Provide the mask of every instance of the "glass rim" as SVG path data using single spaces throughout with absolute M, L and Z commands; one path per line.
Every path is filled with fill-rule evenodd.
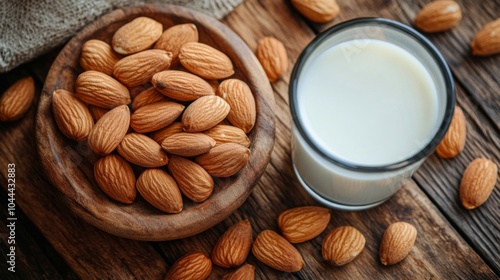
M 316 153 L 329 162 L 349 170 L 368 172 L 380 172 L 391 171 L 401 169 L 411 165 L 423 159 L 432 153 L 438 145 L 444 136 L 451 122 L 455 106 L 455 88 L 452 75 L 448 65 L 443 57 L 434 45 L 426 38 L 414 29 L 402 23 L 390 19 L 374 17 L 364 17 L 350 20 L 337 24 L 318 34 L 306 47 L 299 56 L 291 73 L 289 88 L 289 98 L 291 114 L 293 123 L 302 137 L 306 142 Z M 399 31 L 414 39 L 423 46 L 433 59 L 443 76 L 444 82 L 446 89 L 446 105 L 443 119 L 436 133 L 428 143 L 415 154 L 406 159 L 393 163 L 384 165 L 374 166 L 355 164 L 327 154 L 306 133 L 298 116 L 297 97 L 298 78 L 305 64 L 313 52 L 327 39 L 339 32 L 355 26 L 361 26 L 375 23 L 383 27 L 389 27 Z

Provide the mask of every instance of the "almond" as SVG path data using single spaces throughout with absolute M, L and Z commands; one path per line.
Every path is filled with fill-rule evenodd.
M 252 265 L 248 264 L 244 264 L 243 266 L 231 273 L 227 274 L 222 277 L 222 280 L 253 280 L 255 277 L 255 267 Z
M 252 253 L 258 260 L 271 267 L 277 270 L 287 272 L 296 272 L 300 270 L 304 267 L 304 261 L 298 250 L 285 239 L 272 230 L 263 230 L 256 238 L 252 247 Z
M 225 79 L 219 86 L 217 93 L 217 95 L 224 99 L 230 106 L 230 111 L 227 118 L 231 124 L 242 129 L 246 133 L 250 132 L 255 123 L 256 115 L 256 108 L 255 101 L 250 88 L 245 82 L 237 79 Z
M 163 141 L 161 145 L 164 150 L 171 154 L 187 157 L 191 157 L 195 156 L 200 155 L 207 152 L 215 146 L 215 140 L 208 136 L 202 133 L 192 133 L 180 132 L 168 137 Z
M 81 101 L 72 93 L 63 89 L 58 89 L 53 92 L 52 99 L 52 108 L 56 123 L 62 133 L 69 138 L 78 141 L 85 141 L 91 131 L 94 124 L 94 121 L 90 112 L 86 105 Z
M 75 88 L 76 86 L 76 94 L 79 99 L 88 104 L 103 108 L 111 109 L 117 106 L 122 105 L 129 104 L 131 100 L 129 92 L 127 88 L 115 79 L 103 73 L 91 70 L 82 73 L 77 78 Z
M 250 150 L 247 148 L 241 145 L 233 143 L 225 143 L 213 148 L 208 152 L 195 158 L 195 161 L 205 169 L 210 175 L 218 177 L 229 177 L 235 174 L 245 166 L 249 159 L 250 155 Z
M 112 40 L 112 44 L 113 48 L 117 53 L 127 55 L 139 52 L 148 49 L 159 39 L 162 34 L 163 30 L 162 24 L 148 17 L 139 17 L 120 27 L 114 34 Z
M 179 101 L 193 101 L 203 96 L 216 95 L 209 83 L 197 76 L 186 72 L 175 70 L 168 70 L 166 71 L 160 72 L 154 75 L 152 79 L 152 83 L 158 91 L 166 96 Z
M 131 117 L 131 127 L 136 131 L 142 133 L 150 132 L 158 130 L 167 126 L 174 122 L 180 115 L 184 109 L 184 105 L 175 102 L 167 101 L 162 101 L 143 106 L 133 113 Z
M 195 24 L 189 23 L 181 24 L 175 25 L 165 30 L 154 46 L 155 49 L 161 49 L 173 53 L 173 60 L 176 60 L 181 46 L 189 42 L 197 42 L 199 37 L 197 28 Z
M 142 134 L 136 133 L 130 133 L 125 136 L 117 148 L 119 154 L 132 163 L 136 164 L 140 166 L 152 168 L 166 165 L 168 162 L 168 158 L 166 153 L 162 149 L 160 145 L 150 138 Z
M 178 156 L 172 155 L 168 165 L 168 169 L 176 181 L 182 193 L 194 202 L 201 202 L 207 199 L 211 194 L 214 188 L 214 182 L 212 178 L 200 165 L 188 159 Z
M 200 132 L 212 128 L 226 118 L 230 110 L 229 104 L 221 98 L 217 96 L 203 96 L 194 101 L 187 107 L 182 116 L 183 129 L 188 132 Z
M 210 274 L 212 270 L 212 263 L 210 259 L 204 253 L 194 252 L 196 253 L 191 253 L 184 256 L 174 263 L 165 278 L 165 280 L 203 280 L 207 278 Z
M 278 218 L 278 225 L 284 237 L 291 243 L 301 243 L 313 239 L 324 231 L 330 220 L 330 211 L 326 208 L 314 206 L 304 206 L 302 207 L 298 207 L 287 210 L 280 214 Z
M 26 77 L 19 80 L 9 87 L 0 98 L 0 121 L 14 121 L 19 119 L 27 112 L 31 105 L 34 98 L 35 92 L 34 81 L 32 77 Z
M 172 59 L 172 53 L 161 50 L 152 49 L 154 50 L 146 50 L 126 57 L 118 61 L 115 65 L 113 71 L 113 75 L 121 82 L 128 87 L 132 87 L 144 84 L 150 81 L 154 74 L 167 68 L 170 66 Z
M 264 70 L 268 78 L 271 82 L 275 82 L 285 73 L 288 68 L 288 61 L 287 52 L 282 42 L 273 37 L 268 36 L 262 38 L 259 40 L 256 54 L 258 59 Z
M 133 99 L 132 103 L 132 107 L 133 111 L 135 111 L 140 108 L 146 105 L 147 105 L 161 101 L 169 101 L 171 100 L 159 92 L 153 87 L 150 87 L 142 91 Z
M 464 148 L 466 140 L 466 120 L 463 112 L 461 108 L 455 105 L 455 110 L 449 127 L 447 132 L 436 149 L 438 155 L 443 158 L 453 158 L 457 156 Z
M 417 232 L 416 228 L 412 225 L 408 223 L 404 222 L 397 222 L 390 225 L 386 230 L 383 236 L 380 249 L 380 260 L 383 265 L 392 265 L 397 263 L 401 261 L 408 255 L 412 248 L 417 236 Z
M 106 109 L 90 105 L 88 108 L 88 109 L 90 112 L 95 123 L 96 122 L 102 117 L 102 116 L 108 112 L 109 112 L 109 109 Z
M 204 78 L 209 79 L 224 79 L 234 74 L 233 64 L 228 56 L 222 52 L 206 44 L 195 42 L 190 42 L 185 44 L 180 48 L 178 57 L 182 65 L 191 72 Z
M 472 53 L 478 56 L 484 56 L 496 54 L 500 53 L 500 18 L 499 18 L 485 25 L 475 36 L 471 43 Z
M 415 19 L 415 24 L 417 28 L 425 32 L 437 32 L 444 31 L 450 29 L 455 26 L 459 23 L 462 17 L 462 11 L 460 5 L 454 1 L 448 0 L 441 0 L 437 1 L 433 1 L 428 4 L 420 11 Z
M 120 55 L 116 54 L 113 50 L 111 46 L 107 43 L 103 41 L 95 39 L 92 39 L 85 42 L 82 47 L 82 52 L 80 58 L 80 64 L 85 71 L 94 70 L 109 75 L 113 75 L 113 68 L 116 63 L 121 59 Z
M 482 158 L 478 158 L 471 162 L 464 172 L 460 186 L 460 201 L 465 208 L 470 210 L 478 207 L 484 203 L 489 197 L 495 186 L 497 179 L 498 166 L 490 160 Z
M 244 263 L 247 257 L 251 247 L 253 239 L 252 236 L 252 228 L 250 222 L 246 220 L 244 220 L 230 227 L 218 240 L 212 252 L 212 261 L 217 265 L 224 268 L 238 267 Z
M 135 188 L 136 181 L 134 173 L 132 168 L 128 162 L 118 155 L 111 154 L 97 160 L 94 166 L 94 175 L 97 183 L 104 193 L 113 199 L 126 204 L 132 204 L 136 196 L 136 186 Z
M 322 23 L 329 22 L 339 14 L 340 9 L 335 0 L 292 0 L 291 2 L 295 9 L 308 19 L 315 22 Z
M 139 192 L 143 198 L 156 208 L 166 213 L 178 213 L 182 211 L 183 205 L 181 194 L 174 179 L 164 171 L 160 169 L 146 169 L 139 177 L 136 185 Z
M 111 110 L 102 116 L 93 127 L 87 139 L 90 147 L 97 155 L 102 156 L 111 153 L 121 142 L 128 130 L 130 122 L 130 115 L 129 108 L 125 105 L 123 105 Z
M 164 140 L 168 137 L 175 134 L 183 131 L 183 126 L 181 122 L 175 122 L 170 125 L 152 134 L 152 137 L 154 141 L 161 145 Z
M 250 145 L 250 141 L 244 131 L 239 128 L 234 126 L 228 125 L 219 124 L 214 127 L 202 132 L 209 136 L 216 141 L 216 146 L 225 143 L 234 143 L 242 145 L 248 148 Z
M 341 226 L 331 231 L 324 239 L 322 245 L 322 255 L 325 260 L 332 263 L 336 266 L 341 266 L 350 262 L 360 254 L 364 248 L 366 240 L 364 236 L 355 228 L 351 226 Z

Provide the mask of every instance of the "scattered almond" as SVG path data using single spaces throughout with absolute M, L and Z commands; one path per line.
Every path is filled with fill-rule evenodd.
M 366 239 L 364 237 L 356 228 L 349 226 L 342 226 L 334 229 L 324 238 L 322 245 L 322 255 L 325 260 L 330 262 L 337 266 L 341 266 L 350 262 L 360 254 L 364 248 Z
M 152 83 L 158 91 L 166 96 L 179 101 L 193 101 L 203 96 L 216 95 L 209 83 L 197 76 L 190 73 L 176 70 L 168 70 L 154 74 L 152 78 Z
M 137 189 L 143 198 L 156 208 L 166 213 L 178 213 L 182 211 L 183 205 L 181 194 L 174 179 L 164 171 L 160 169 L 146 169 L 139 177 L 136 184 Z
M 102 117 L 102 116 L 108 112 L 109 112 L 109 109 L 106 109 L 98 107 L 91 105 L 88 108 L 88 109 L 90 112 L 95 123 L 96 122 Z
M 142 134 L 136 133 L 130 133 L 124 136 L 122 142 L 117 146 L 118 153 L 130 162 L 136 164 L 140 166 L 152 168 L 164 166 L 168 163 L 168 159 L 167 155 L 163 150 L 160 145 L 150 138 Z
M 103 73 L 92 70 L 81 73 L 77 78 L 76 83 L 76 95 L 79 99 L 88 104 L 103 108 L 111 109 L 117 106 L 122 105 L 129 104 L 131 100 L 129 92 L 127 88 L 115 79 Z
M 226 268 L 238 267 L 244 263 L 247 257 L 251 247 L 253 239 L 252 236 L 252 228 L 250 223 L 247 219 L 231 226 L 218 240 L 212 252 L 212 256 L 211 256 L 213 263 L 221 267 Z
M 52 99 L 52 109 L 56 123 L 62 133 L 69 138 L 78 141 L 85 141 L 91 131 L 94 124 L 94 121 L 90 112 L 86 105 L 81 101 L 72 93 L 63 89 L 58 89 L 53 92 Z
M 112 152 L 121 142 L 128 130 L 130 122 L 130 115 L 129 108 L 125 105 L 123 105 L 111 110 L 102 116 L 93 127 L 87 139 L 89 145 L 93 152 L 100 156 L 106 155 Z
M 489 197 L 495 186 L 497 180 L 498 168 L 496 164 L 490 160 L 482 158 L 477 158 L 471 162 L 464 172 L 460 186 L 460 201 L 465 208 L 470 210 L 478 207 L 484 203 Z
M 98 71 L 111 76 L 113 73 L 113 68 L 116 63 L 121 59 L 120 55 L 114 52 L 111 46 L 107 43 L 103 41 L 95 39 L 92 39 L 85 42 L 82 47 L 82 51 L 80 59 L 80 64 L 85 71 L 93 70 Z
M 160 130 L 159 130 L 152 134 L 152 139 L 161 145 L 164 140 L 168 137 L 177 133 L 182 132 L 183 132 L 183 126 L 181 122 L 174 122 L 168 126 Z
M 450 29 L 455 26 L 459 23 L 462 17 L 462 11 L 460 5 L 454 1 L 450 0 L 441 0 L 437 1 L 433 1 L 426 5 L 418 14 L 415 20 L 415 24 L 417 28 L 425 32 L 437 32 L 444 31 Z
M 258 59 L 264 70 L 268 78 L 272 82 L 277 81 L 286 71 L 288 67 L 288 61 L 287 52 L 282 42 L 275 38 L 270 36 L 261 38 L 259 41 L 256 54 Z
M 250 89 L 246 83 L 237 79 L 226 79 L 218 86 L 217 95 L 224 99 L 230 106 L 230 111 L 227 118 L 231 124 L 242 129 L 246 133 L 250 132 L 255 123 L 256 115 L 256 109 L 255 100 Z
M 416 228 L 412 225 L 408 223 L 404 222 L 397 222 L 390 225 L 386 230 L 383 236 L 380 249 L 380 260 L 383 265 L 392 265 L 397 263 L 401 261 L 408 255 L 412 248 L 417 236 L 417 232 Z
M 233 272 L 227 274 L 223 276 L 222 280 L 253 280 L 255 277 L 255 267 L 249 264 L 245 264 Z
M 184 105 L 175 102 L 167 101 L 162 101 L 143 106 L 138 109 L 132 114 L 131 119 L 130 125 L 136 132 L 143 133 L 155 131 L 163 128 L 169 125 L 175 121 L 180 115 L 184 109 Z
M 203 154 L 207 152 L 215 146 L 215 140 L 208 136 L 202 133 L 192 133 L 180 132 L 168 137 L 163 141 L 161 145 L 164 150 L 171 154 L 187 157 L 192 157 L 197 156 Z
M 159 39 L 163 32 L 163 28 L 162 24 L 148 17 L 139 17 L 120 27 L 114 34 L 112 41 L 113 48 L 117 53 L 127 55 L 139 52 L 149 48 Z
M 183 129 L 188 132 L 200 132 L 212 128 L 223 120 L 228 114 L 230 110 L 229 104 L 221 98 L 217 96 L 203 96 L 194 101 L 187 107 L 182 116 Z
M 197 252 L 188 254 L 179 259 L 170 269 L 168 273 L 165 278 L 165 280 L 203 280 L 207 278 L 210 274 L 212 270 L 212 263 L 210 259 L 206 255 L 202 253 Z
M 94 166 L 94 175 L 98 185 L 104 193 L 113 199 L 126 204 L 132 204 L 136 196 L 136 186 L 135 188 L 136 181 L 134 173 L 132 168 L 128 162 L 118 155 L 111 154 L 97 160 Z
M 113 71 L 113 75 L 122 83 L 128 87 L 134 87 L 151 81 L 152 76 L 162 70 L 166 69 L 170 66 L 172 59 L 172 53 L 161 50 L 151 49 L 153 50 L 147 50 L 128 56 L 118 61 L 115 65 Z
M 233 143 L 225 143 L 213 148 L 208 152 L 195 158 L 195 161 L 205 169 L 210 175 L 218 177 L 229 177 L 235 174 L 245 166 L 248 161 L 250 154 L 250 150 L 247 148 L 241 145 Z
M 31 105 L 33 101 L 35 93 L 34 81 L 32 77 L 27 77 L 20 79 L 8 88 L 3 94 L 0 98 L 0 121 L 14 121 L 19 119 L 27 112 Z
M 291 2 L 294 7 L 304 16 L 308 19 L 315 22 L 321 23 L 325 23 L 330 21 L 338 15 L 340 10 L 335 0 L 292 0 Z
M 258 260 L 271 267 L 277 270 L 287 272 L 296 272 L 300 270 L 304 267 L 304 262 L 302 257 L 297 249 L 285 239 L 272 230 L 263 230 L 256 238 L 252 247 L 252 253 Z
M 461 108 L 455 105 L 455 110 L 449 127 L 447 132 L 436 149 L 438 155 L 443 158 L 453 158 L 457 156 L 464 148 L 466 140 L 466 120 L 463 112 Z
M 303 206 L 289 209 L 280 214 L 278 218 L 278 225 L 284 237 L 291 243 L 301 243 L 312 239 L 322 233 L 327 226 L 330 220 L 330 211 L 326 208 L 314 206 Z
M 228 56 L 222 52 L 206 44 L 195 42 L 190 42 L 185 44 L 180 48 L 178 57 L 182 65 L 191 72 L 207 79 L 224 79 L 234 74 L 233 64 Z
M 248 148 L 250 145 L 250 141 L 244 131 L 237 127 L 231 125 L 227 125 L 219 124 L 214 127 L 202 132 L 209 136 L 216 141 L 216 146 L 225 143 L 234 143 L 242 145 Z
M 132 104 L 132 110 L 135 111 L 143 106 L 162 101 L 169 101 L 171 100 L 159 92 L 154 87 L 150 87 L 140 92 L 133 100 L 131 106 Z
M 182 193 L 194 202 L 201 202 L 207 199 L 211 194 L 214 188 L 214 182 L 211 176 L 198 164 L 188 159 L 178 156 L 172 155 L 168 165 L 168 169 L 176 181 Z
M 500 18 L 499 18 L 485 25 L 475 36 L 471 43 L 471 46 L 473 55 L 482 56 L 486 56 L 500 53 Z
M 199 37 L 197 28 L 195 24 L 189 23 L 181 24 L 175 25 L 165 30 L 154 46 L 155 49 L 161 49 L 173 53 L 173 60 L 176 60 L 181 46 L 189 42 L 197 42 Z

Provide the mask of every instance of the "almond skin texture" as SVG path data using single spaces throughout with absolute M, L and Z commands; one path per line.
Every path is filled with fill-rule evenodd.
M 159 92 L 153 87 L 150 87 L 140 92 L 133 100 L 131 105 L 132 105 L 133 112 L 134 111 L 146 105 L 162 101 L 169 101 L 171 100 Z
M 455 1 L 445 0 L 440 0 L 431 2 L 424 7 L 418 14 L 415 20 L 415 24 L 417 28 L 425 32 L 431 33 L 444 31 L 450 29 L 455 26 L 459 23 L 462 17 L 462 13 L 461 8 Z
M 226 118 L 230 110 L 229 104 L 221 98 L 217 96 L 203 96 L 194 101 L 187 107 L 182 116 L 183 129 L 188 132 L 200 132 L 212 128 Z
M 208 152 L 195 158 L 195 161 L 205 169 L 210 175 L 218 177 L 229 177 L 235 174 L 246 165 L 250 156 L 250 150 L 247 148 L 241 145 L 233 143 L 225 143 L 213 148 Z
M 335 0 L 292 0 L 291 2 L 295 9 L 308 19 L 315 22 L 322 23 L 329 22 L 339 14 L 340 9 Z
M 152 83 L 159 92 L 170 98 L 181 101 L 192 101 L 204 96 L 215 95 L 214 91 L 208 82 L 197 76 L 187 72 L 175 70 L 169 70 L 161 72 L 154 75 L 152 79 Z
M 485 25 L 475 36 L 471 44 L 472 51 L 473 55 L 482 56 L 486 56 L 500 53 L 500 18 L 499 18 Z
M 252 247 L 252 253 L 258 260 L 271 267 L 277 270 L 285 272 L 296 272 L 300 270 L 304 267 L 304 261 L 298 250 L 286 240 L 275 232 L 270 230 L 263 230 L 256 238 Z
M 127 204 L 132 204 L 136 196 L 136 186 L 135 188 L 136 181 L 134 173 L 132 168 L 128 162 L 118 155 L 111 154 L 97 160 L 94 166 L 94 175 L 97 183 L 103 192 L 111 198 L 117 201 Z
M 146 169 L 139 177 L 136 184 L 137 189 L 143 198 L 156 208 L 166 213 L 178 213 L 182 211 L 183 205 L 181 194 L 174 179 L 164 171 L 160 169 Z
M 213 191 L 214 187 L 214 182 L 211 176 L 198 164 L 188 159 L 178 156 L 172 155 L 168 165 L 168 169 L 176 181 L 182 193 L 194 202 L 201 202 L 207 199 Z
M 34 98 L 35 92 L 34 81 L 32 77 L 26 77 L 19 80 L 9 87 L 3 94 L 0 98 L 0 121 L 14 121 L 19 119 L 27 112 L 31 105 Z
M 412 248 L 417 236 L 417 232 L 416 228 L 412 225 L 408 223 L 404 222 L 397 222 L 390 225 L 386 230 L 383 236 L 380 249 L 380 260 L 383 265 L 392 265 L 397 263 L 401 261 L 408 255 Z
M 113 66 L 122 58 L 116 53 L 115 53 L 110 45 L 103 41 L 95 39 L 92 39 L 85 42 L 82 47 L 82 51 L 80 59 L 80 64 L 85 71 L 93 70 L 98 71 L 111 76 L 113 73 Z
M 163 32 L 163 28 L 162 24 L 150 18 L 144 17 L 139 17 L 124 25 L 117 30 L 113 36 L 112 41 L 113 50 L 120 54 L 127 55 L 139 52 L 148 49 L 159 39 Z
M 280 214 L 278 218 L 278 225 L 284 237 L 291 243 L 301 243 L 313 239 L 324 231 L 330 220 L 330 212 L 327 208 L 312 206 L 305 206 L 303 207 L 298 207 L 287 210 Z
M 182 132 L 183 132 L 183 126 L 181 122 L 175 122 L 170 125 L 152 134 L 152 139 L 161 145 L 164 140 L 168 137 L 177 133 Z
M 202 280 L 207 279 L 210 274 L 212 270 L 212 263 L 210 259 L 206 255 L 202 253 L 197 252 L 195 253 L 191 253 L 180 258 L 170 269 L 168 273 L 165 278 L 165 280 Z
M 52 97 L 52 108 L 56 123 L 62 133 L 69 138 L 78 141 L 85 141 L 92 129 L 94 124 L 93 118 L 87 106 L 72 93 L 63 89 L 54 90 Z
M 464 148 L 466 140 L 466 120 L 463 112 L 460 107 L 456 106 L 453 117 L 447 132 L 436 149 L 438 155 L 443 158 L 453 158 L 457 156 Z
M 278 80 L 280 76 L 284 74 L 288 67 L 288 61 L 287 52 L 282 42 L 273 37 L 268 36 L 262 38 L 259 40 L 256 54 L 258 59 L 264 70 L 270 82 L 274 82 Z
M 131 127 L 136 131 L 140 133 L 152 132 L 163 128 L 169 125 L 175 121 L 180 115 L 184 109 L 184 105 L 175 102 L 167 101 L 162 101 L 143 106 L 133 113 L 131 117 Z
M 170 66 L 172 59 L 172 53 L 161 50 L 157 50 L 147 50 L 125 57 L 116 63 L 113 70 L 113 75 L 121 82 L 128 87 L 134 87 L 149 82 L 155 73 L 166 69 Z
M 102 117 L 102 116 L 108 112 L 109 112 L 109 109 L 106 109 L 90 105 L 88 108 L 88 109 L 90 112 L 95 123 L 96 122 Z
M 364 248 L 366 242 L 365 238 L 356 228 L 349 226 L 343 226 L 333 229 L 324 239 L 322 245 L 322 255 L 325 260 L 330 262 L 336 266 L 341 266 L 350 262 L 360 254 Z
M 180 49 L 178 57 L 182 65 L 191 72 L 204 78 L 209 79 L 224 79 L 234 74 L 233 64 L 228 56 L 220 51 L 206 44 L 195 42 L 185 43 Z
M 245 82 L 237 79 L 225 79 L 219 86 L 217 93 L 217 95 L 224 99 L 230 106 L 230 111 L 227 118 L 231 124 L 242 129 L 245 133 L 249 133 L 255 124 L 256 114 L 256 108 L 255 101 L 250 88 Z
M 79 75 L 76 81 L 76 94 L 79 99 L 88 104 L 103 108 L 110 109 L 120 105 L 129 104 L 131 100 L 129 92 L 127 88 L 115 79 L 103 73 L 91 70 Z
M 498 168 L 496 164 L 490 160 L 482 158 L 478 158 L 470 163 L 463 174 L 459 192 L 460 194 L 460 201 L 465 208 L 470 210 L 478 207 L 484 203 L 489 197 L 495 186 L 497 179 Z
M 165 30 L 154 46 L 155 49 L 161 49 L 173 53 L 173 60 L 177 59 L 178 53 L 181 46 L 189 42 L 198 42 L 198 30 L 195 24 L 188 23 L 186 24 L 181 24 L 175 25 Z
M 102 156 L 111 153 L 121 142 L 128 130 L 130 122 L 130 114 L 129 109 L 126 105 L 122 105 L 104 114 L 93 127 L 88 137 L 88 143 L 91 148 L 97 155 Z
M 249 264 L 245 264 L 235 271 L 231 273 L 227 274 L 223 276 L 222 280 L 253 280 L 255 277 L 255 267 Z
M 171 154 L 187 157 L 191 157 L 195 156 L 200 155 L 207 152 L 214 147 L 216 142 L 210 137 L 202 133 L 191 133 L 181 132 L 168 137 L 163 141 L 161 145 L 164 150 Z
M 251 142 L 247 136 L 244 131 L 237 127 L 231 125 L 227 125 L 219 124 L 214 127 L 202 132 L 209 136 L 216 141 L 216 146 L 225 143 L 234 143 L 242 145 L 248 148 Z
M 226 268 L 237 267 L 243 264 L 247 257 L 251 247 L 253 239 L 252 236 L 252 230 L 250 222 L 246 220 L 244 220 L 230 227 L 218 240 L 212 252 L 212 259 L 213 263 L 221 267 Z
M 166 153 L 162 149 L 160 145 L 150 138 L 142 134 L 136 133 L 130 133 L 125 136 L 117 148 L 119 154 L 130 162 L 138 165 L 144 167 L 152 168 L 164 166 L 168 163 L 168 158 Z

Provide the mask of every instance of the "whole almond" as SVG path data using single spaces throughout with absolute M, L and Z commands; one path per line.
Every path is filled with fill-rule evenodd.
M 219 86 L 217 93 L 217 95 L 224 99 L 230 106 L 230 111 L 227 118 L 231 124 L 242 129 L 246 133 L 250 132 L 255 123 L 256 115 L 256 108 L 255 101 L 250 88 L 245 82 L 237 79 L 225 79 Z
M 167 155 L 163 150 L 160 145 L 150 138 L 142 134 L 136 133 L 130 133 L 125 136 L 117 148 L 118 153 L 130 162 L 144 167 L 152 168 L 164 166 L 168 163 L 168 159 Z
M 322 255 L 325 260 L 330 262 L 336 266 L 341 266 L 350 262 L 360 254 L 364 248 L 366 240 L 364 236 L 356 228 L 349 226 L 342 226 L 334 229 L 324 238 L 322 245 Z
M 226 268 L 238 267 L 244 263 L 247 257 L 251 247 L 253 239 L 252 236 L 252 228 L 250 223 L 248 220 L 244 220 L 230 227 L 218 240 L 212 252 L 212 256 L 211 256 L 213 263 L 221 267 Z
M 81 73 L 77 78 L 75 87 L 76 89 L 76 94 L 79 99 L 88 104 L 103 108 L 111 109 L 117 106 L 122 105 L 129 104 L 131 100 L 129 92 L 127 88 L 115 79 L 103 73 L 92 70 Z
M 471 43 L 472 53 L 478 56 L 484 56 L 496 54 L 500 53 L 500 18 L 499 18 L 485 25 L 475 36 Z
M 255 277 L 255 267 L 252 265 L 248 264 L 244 264 L 243 266 L 231 273 L 227 274 L 222 277 L 222 280 L 253 280 Z
M 106 109 L 98 107 L 91 105 L 88 108 L 88 109 L 90 112 L 95 123 L 96 122 L 102 117 L 102 116 L 108 112 L 109 112 L 109 109 Z
M 168 137 L 177 133 L 182 132 L 183 132 L 183 126 L 181 122 L 175 122 L 170 125 L 160 130 L 159 130 L 152 134 L 152 139 L 161 145 L 164 140 Z
M 175 102 L 167 101 L 162 101 L 143 106 L 138 109 L 132 114 L 131 119 L 131 127 L 136 131 L 140 133 L 152 132 L 163 128 L 169 125 L 175 121 L 180 115 L 184 109 L 184 105 Z
M 180 48 L 178 57 L 182 65 L 191 72 L 204 78 L 209 79 L 224 79 L 234 74 L 233 64 L 228 56 L 222 52 L 206 44 L 195 42 L 190 42 L 185 44 Z
M 132 168 L 128 162 L 118 155 L 111 154 L 97 160 L 94 166 L 94 175 L 97 183 L 103 192 L 111 198 L 120 202 L 127 204 L 132 204 L 136 196 L 136 186 L 135 188 L 136 181 L 134 173 Z
M 159 39 L 162 34 L 163 30 L 162 24 L 148 17 L 139 17 L 120 27 L 114 34 L 112 38 L 112 44 L 113 48 L 117 53 L 127 55 L 139 52 L 148 49 Z
M 464 148 L 466 140 L 466 120 L 463 112 L 461 108 L 457 106 L 455 106 L 454 114 L 447 132 L 436 149 L 438 155 L 443 158 L 453 158 L 457 156 Z
M 0 98 L 0 121 L 14 121 L 19 119 L 27 112 L 31 105 L 34 98 L 35 92 L 34 81 L 32 77 L 27 77 L 20 79 L 8 88 L 3 94 Z
M 97 155 L 102 156 L 111 153 L 121 142 L 128 130 L 130 122 L 130 115 L 129 108 L 125 105 L 121 105 L 111 110 L 102 116 L 93 127 L 88 136 L 87 140 L 90 147 Z
M 82 47 L 82 52 L 80 58 L 80 64 L 85 71 L 93 70 L 101 72 L 108 75 L 112 75 L 114 65 L 122 58 L 118 54 L 114 52 L 111 46 L 107 43 L 103 41 L 95 39 L 92 39 L 85 42 Z
M 216 146 L 225 143 L 236 143 L 248 147 L 250 146 L 250 141 L 244 131 L 237 127 L 230 125 L 221 125 L 221 124 L 202 132 L 209 136 L 216 141 Z
M 173 53 L 173 60 L 177 60 L 178 52 L 182 45 L 189 42 L 198 42 L 198 30 L 195 24 L 189 23 L 181 24 L 175 25 L 165 30 L 154 46 L 155 49 L 161 49 Z
M 470 163 L 463 174 L 460 187 L 460 199 L 462 204 L 465 208 L 470 210 L 478 207 L 484 203 L 489 197 L 495 186 L 497 179 L 498 168 L 496 164 L 490 160 L 482 158 L 477 158 Z
M 213 191 L 214 187 L 214 182 L 211 176 L 198 164 L 188 159 L 178 156 L 172 155 L 168 165 L 168 169 L 176 181 L 182 193 L 194 202 L 201 202 L 207 199 Z
M 209 83 L 197 76 L 187 72 L 175 70 L 166 70 L 168 71 L 163 71 L 156 74 L 152 77 L 152 83 L 159 92 L 170 98 L 181 101 L 192 101 L 204 96 L 216 95 Z
M 188 132 L 200 132 L 212 128 L 226 118 L 230 110 L 229 104 L 221 98 L 217 96 L 203 96 L 194 101 L 187 107 L 182 116 L 183 129 Z
M 295 247 L 282 237 L 272 230 L 263 230 L 256 238 L 252 247 L 252 253 L 258 260 L 271 267 L 277 270 L 287 272 L 296 272 L 300 270 L 304 267 L 304 262 L 302 257 Z
M 288 67 L 288 58 L 286 49 L 282 42 L 271 36 L 266 36 L 259 40 L 256 54 L 258 59 L 264 70 L 268 78 L 272 82 L 277 81 L 286 71 Z
M 152 87 L 150 87 L 140 92 L 133 100 L 131 106 L 132 104 L 132 110 L 135 111 L 140 108 L 146 105 L 147 105 L 161 101 L 170 101 L 170 99 L 156 90 L 156 88 Z
M 444 31 L 450 29 L 455 26 L 459 23 L 462 17 L 462 11 L 460 5 L 454 1 L 450 0 L 441 0 L 437 1 L 433 1 L 428 4 L 420 11 L 415 19 L 415 24 L 417 28 L 425 32 L 437 32 Z
M 326 208 L 314 206 L 303 206 L 289 209 L 280 214 L 278 218 L 278 225 L 284 237 L 291 243 L 301 243 L 313 239 L 324 231 L 330 220 L 330 211 Z
M 165 278 L 165 280 L 203 280 L 207 278 L 210 274 L 212 270 L 212 263 L 210 259 L 204 253 L 194 252 L 196 253 L 191 253 L 184 256 L 174 263 Z
M 164 171 L 160 169 L 146 169 L 139 177 L 136 184 L 137 189 L 143 198 L 156 208 L 166 213 L 178 213 L 182 211 L 183 205 L 181 194 L 174 179 Z
M 162 70 L 166 69 L 170 66 L 172 59 L 172 53 L 161 50 L 151 49 L 153 50 L 146 50 L 126 57 L 118 61 L 115 65 L 113 71 L 113 75 L 122 83 L 128 87 L 133 87 L 150 82 L 153 75 Z
M 225 143 L 213 148 L 208 152 L 195 158 L 195 161 L 205 169 L 210 175 L 218 177 L 229 177 L 235 174 L 245 166 L 249 159 L 250 155 L 250 150 L 247 148 L 241 145 L 233 143 Z
M 62 133 L 69 138 L 78 141 L 85 141 L 91 131 L 94 124 L 93 118 L 87 106 L 72 93 L 63 89 L 58 89 L 53 92 L 52 99 L 52 109 L 56 123 Z
M 163 141 L 161 145 L 164 150 L 171 154 L 187 157 L 191 157 L 195 156 L 200 155 L 207 152 L 214 147 L 216 142 L 210 137 L 202 133 L 192 133 L 180 132 L 168 137 Z
M 315 22 L 322 23 L 329 22 L 339 14 L 340 9 L 335 0 L 292 0 L 291 2 L 295 9 L 308 19 Z
M 397 222 L 390 225 L 386 230 L 383 236 L 380 248 L 380 260 L 383 265 L 392 265 L 401 261 L 408 255 L 412 248 L 417 236 L 417 232 L 416 228 L 412 225 L 408 223 L 404 222 Z

